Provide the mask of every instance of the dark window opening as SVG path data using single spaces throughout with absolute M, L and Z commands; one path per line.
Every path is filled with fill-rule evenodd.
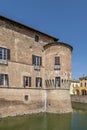
M 87 82 L 85 82 L 85 87 L 87 87 Z
M 87 95 L 87 94 L 86 90 L 82 90 L 82 95 Z
M 26 96 L 24 97 L 25 101 L 28 101 L 29 99 L 28 95 L 24 95 Z
M 62 78 L 62 82 L 63 84 L 63 80 Z
M 60 77 L 55 77 L 55 85 L 56 87 L 60 87 Z
M 37 35 L 35 35 L 35 41 L 38 42 L 39 40 L 39 36 Z

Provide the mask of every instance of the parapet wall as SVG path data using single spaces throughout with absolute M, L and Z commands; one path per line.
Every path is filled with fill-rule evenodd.
M 87 103 L 87 96 L 79 95 L 71 95 L 71 101 L 74 102 L 83 103 Z
M 42 90 L 38 89 L 40 90 L 34 89 L 12 89 L 0 88 L 0 115 L 1 117 L 12 116 L 27 114 L 43 112 L 60 113 L 67 113 L 72 111 L 70 99 L 69 92 L 69 90 Z

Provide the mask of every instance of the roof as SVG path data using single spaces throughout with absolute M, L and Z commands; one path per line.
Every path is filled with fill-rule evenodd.
M 78 80 L 73 79 L 72 78 L 71 83 L 80 83 L 80 81 Z
M 66 43 L 62 42 L 52 42 L 47 44 L 43 47 L 46 49 L 51 46 L 58 45 L 62 45 L 67 47 L 71 49 L 72 52 L 73 49 L 74 48 L 70 45 Z
M 83 77 L 78 78 L 81 80 L 87 80 L 87 76 L 83 76 Z
M 47 34 L 38 30 L 23 24 L 11 19 L 5 17 L 1 15 L 0 16 L 1 21 L 2 20 L 6 20 L 10 22 L 15 23 L 17 25 L 21 26 L 30 30 L 32 30 L 36 32 L 40 33 L 46 36 L 54 39 L 54 41 L 58 41 L 59 39 L 53 36 Z

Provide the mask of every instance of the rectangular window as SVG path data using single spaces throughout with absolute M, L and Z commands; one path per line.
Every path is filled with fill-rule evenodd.
M 35 41 L 38 42 L 39 40 L 39 36 L 37 35 L 35 35 Z
M 23 83 L 24 81 L 24 87 L 31 87 L 31 77 L 26 76 L 22 77 L 24 78 L 23 81 L 24 79 Z
M 60 77 L 55 77 L 55 85 L 56 87 L 60 87 Z
M 5 48 L 0 47 L 0 64 L 7 64 L 7 61 L 10 60 L 10 50 Z
M 36 87 L 42 87 L 42 78 L 38 77 L 36 77 Z
M 40 70 L 40 66 L 42 65 L 42 57 L 33 55 L 32 58 L 32 63 L 34 66 L 35 71 L 36 70 Z
M 7 74 L 0 74 L 0 86 L 8 86 L 9 85 L 8 76 Z
M 59 57 L 55 57 L 55 61 L 54 68 L 56 70 L 60 70 L 60 57 L 58 56 Z

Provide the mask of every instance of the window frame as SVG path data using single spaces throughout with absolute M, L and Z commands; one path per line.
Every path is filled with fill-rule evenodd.
M 61 87 L 61 77 L 55 77 L 55 87 L 58 87 L 56 88 Z M 58 81 L 58 82 L 57 83 L 57 81 Z
M 42 88 L 42 78 L 40 77 L 36 77 L 36 88 Z
M 35 35 L 35 42 L 39 42 L 39 38 L 40 39 L 38 35 Z
M 54 70 L 60 70 L 61 69 L 60 66 L 60 56 L 55 56 L 54 61 Z
M 1 47 L 0 48 L 0 64 L 8 65 L 6 64 L 8 64 L 8 60 L 10 60 L 10 49 L 5 48 Z
M 0 86 L 8 87 L 9 85 L 9 79 L 8 74 L 6 74 L 0 73 Z
M 23 84 L 24 88 L 28 88 L 31 87 L 31 77 L 29 76 L 23 76 Z
M 40 70 L 40 68 L 42 65 L 42 57 L 41 56 L 33 55 L 32 56 L 32 63 L 34 66 L 35 71 L 36 70 Z

